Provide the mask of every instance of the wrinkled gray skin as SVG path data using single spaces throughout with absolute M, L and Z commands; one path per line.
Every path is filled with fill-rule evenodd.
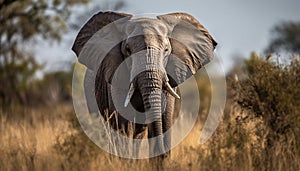
M 128 14 L 112 12 L 99 12 L 90 19 L 83 27 L 76 38 L 72 48 L 78 57 L 86 42 L 99 30 L 105 26 L 121 18 L 126 18 L 115 34 L 122 35 L 125 39 L 112 48 L 103 60 L 100 66 L 97 66 L 97 73 L 95 81 L 95 95 L 98 107 L 102 116 L 107 110 L 109 114 L 117 110 L 112 98 L 111 85 L 116 74 L 116 70 L 121 63 L 130 56 L 135 54 L 137 57 L 131 59 L 126 65 L 128 73 L 123 72 L 122 79 L 127 79 L 128 83 L 131 83 L 132 92 L 128 98 L 129 85 L 126 85 L 126 91 L 120 91 L 118 98 L 123 105 L 125 100 L 130 100 L 131 105 L 140 113 L 144 113 L 146 118 L 149 117 L 152 122 L 143 124 L 134 124 L 134 138 L 142 138 L 144 132 L 148 129 L 148 138 L 160 136 L 172 126 L 172 118 L 174 114 L 175 98 L 176 94 L 166 87 L 169 85 L 175 90 L 178 85 L 197 72 L 200 68 L 211 60 L 216 43 L 205 28 L 193 17 L 184 13 L 175 13 L 157 16 L 157 19 L 144 18 L 134 19 Z M 169 155 L 168 149 L 170 149 L 171 141 L 170 134 L 158 138 L 154 141 L 149 142 L 149 152 L 162 151 L 166 152 L 164 156 Z M 112 120 L 109 122 L 114 129 L 124 129 L 128 134 L 128 120 L 124 118 L 126 112 L 119 114 L 123 111 L 119 111 L 118 121 Z M 138 72 L 142 64 L 144 68 L 142 72 Z M 86 64 L 88 68 L 90 64 Z

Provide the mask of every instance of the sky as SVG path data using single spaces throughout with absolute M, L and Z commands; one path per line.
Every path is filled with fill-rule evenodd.
M 206 27 L 213 37 L 219 43 L 215 51 L 222 62 L 223 68 L 227 71 L 231 68 L 234 63 L 235 56 L 248 57 L 252 51 L 262 54 L 271 38 L 271 30 L 274 25 L 284 21 L 300 21 L 300 0 L 213 0 L 151 0 L 147 1 L 135 0 L 126 0 L 126 7 L 119 11 L 134 14 L 153 13 L 164 14 L 174 12 L 185 12 L 194 16 L 202 24 Z M 63 69 L 63 63 L 73 61 L 77 58 L 71 50 L 71 47 L 78 31 L 80 30 L 75 30 L 64 35 L 61 44 L 54 43 L 50 44 L 41 42 L 35 47 L 39 62 L 46 63 L 46 70 L 50 70 Z M 90 5 L 79 9 L 75 10 L 82 13 L 100 4 L 102 0 L 94 0 Z M 115 0 L 107 0 L 114 2 Z

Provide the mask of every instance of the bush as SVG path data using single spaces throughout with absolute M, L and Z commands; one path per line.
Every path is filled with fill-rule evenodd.
M 236 75 L 235 81 L 232 81 L 232 89 L 234 100 L 239 106 L 243 110 L 247 111 L 247 115 L 243 116 L 241 121 L 245 124 L 250 122 L 252 120 L 261 120 L 263 126 L 261 130 L 257 130 L 257 134 L 262 140 L 262 145 L 263 153 L 261 156 L 264 162 L 261 167 L 270 170 L 281 168 L 287 168 L 294 169 L 299 168 L 300 150 L 300 128 L 299 130 L 300 121 L 300 59 L 296 57 L 290 57 L 290 63 L 281 64 L 264 59 L 252 52 L 250 59 L 245 61 L 244 72 L 248 74 L 246 78 L 240 80 Z

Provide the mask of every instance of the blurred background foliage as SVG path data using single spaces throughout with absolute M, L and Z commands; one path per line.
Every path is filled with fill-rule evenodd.
M 34 53 L 31 51 L 30 46 L 34 46 L 37 42 L 35 42 L 38 37 L 45 41 L 60 41 L 63 33 L 67 31 L 68 20 L 71 12 L 71 8 L 74 6 L 88 3 L 88 0 L 54 0 L 50 1 L 40 0 L 26 0 L 22 1 L 6 0 L 0 0 L 0 21 L 1 25 L 0 30 L 0 79 L 2 82 L 0 86 L 0 103 L 2 109 L 15 105 L 27 105 L 33 102 L 37 103 L 46 101 L 40 99 L 48 99 L 44 92 L 39 88 L 41 88 L 40 84 L 45 84 L 56 80 L 53 78 L 50 82 L 49 78 L 51 74 L 47 74 L 44 78 L 45 82 L 41 83 L 43 81 L 36 81 L 35 75 L 37 71 L 41 69 L 44 65 L 37 63 Z M 65 72 L 55 73 L 59 81 L 61 77 L 66 77 Z M 59 84 L 64 83 L 70 84 L 70 82 L 61 82 L 57 81 L 58 86 L 61 86 L 61 89 L 66 90 L 62 87 L 68 86 Z M 72 71 L 68 71 L 70 76 Z M 68 91 L 61 94 L 69 93 Z
M 300 53 L 300 33 L 299 35 L 300 29 L 300 21 L 297 22 L 293 21 L 284 21 L 286 22 L 282 22 L 275 26 L 274 27 L 271 31 L 272 34 L 272 38 L 270 42 L 268 47 L 266 48 L 266 52 L 272 53 L 277 52 L 286 52 L 295 53 L 299 55 Z
M 45 68 L 45 64 L 38 63 L 32 46 L 37 45 L 40 41 L 60 43 L 63 34 L 72 31 L 79 30 L 82 25 L 96 12 L 100 10 L 118 10 L 122 8 L 126 5 L 124 1 L 116 1 L 112 3 L 108 1 L 104 1 L 93 6 L 89 12 L 82 13 L 78 12 L 74 13 L 76 20 L 70 20 L 71 13 L 80 6 L 89 4 L 90 0 L 53 0 L 49 1 L 43 0 L 26 0 L 22 1 L 6 0 L 0 0 L 0 12 L 1 10 L 0 21 L 1 25 L 0 30 L 0 80 L 4 83 L 0 85 L 0 101 L 1 109 L 5 110 L 17 105 L 24 106 L 34 106 L 43 105 L 65 101 L 69 102 L 71 95 L 71 82 L 73 70 L 72 66 L 64 66 L 64 70 L 46 72 L 42 78 L 38 78 L 36 74 Z
M 144 165 L 131 165 L 133 161 L 125 163 L 120 162 L 112 168 L 112 161 L 87 138 L 82 131 L 71 106 L 71 87 L 73 67 L 69 66 L 67 70 L 46 72 L 41 79 L 35 75 L 46 66 L 37 62 L 36 57 L 31 48 L 40 41 L 60 41 L 63 34 L 71 30 L 78 30 L 87 19 L 95 12 L 108 9 L 115 10 L 121 9 L 126 5 L 125 1 L 116 1 L 113 5 L 108 1 L 93 7 L 90 11 L 83 14 L 76 14 L 78 21 L 70 21 L 70 16 L 74 7 L 88 4 L 89 0 L 26 0 L 22 1 L 6 0 L 0 0 L 0 112 L 0 132 L 2 136 L 0 143 L 0 170 L 7 168 L 14 170 L 31 170 L 35 168 L 50 170 L 67 170 L 82 167 L 90 169 L 103 168 L 112 169 L 116 167 L 122 169 L 128 169 L 145 168 Z M 227 102 L 223 117 L 223 121 L 214 135 L 206 144 L 201 146 L 185 142 L 178 152 L 174 152 L 177 156 L 186 158 L 172 163 L 166 167 L 170 169 L 218 170 L 222 168 L 226 170 L 300 170 L 300 164 L 300 42 L 300 22 L 280 22 L 271 30 L 272 38 L 265 50 L 266 54 L 251 53 L 248 57 L 237 57 L 237 62 L 231 70 L 226 73 L 227 85 Z M 200 128 L 205 119 L 209 109 L 211 94 L 211 86 L 206 71 L 202 70 L 196 74 L 201 101 L 197 128 Z M 42 140 L 46 140 L 50 137 L 54 138 L 46 143 Z M 48 151 L 43 151 L 48 144 L 50 146 Z M 35 154 L 44 154 L 39 156 Z M 52 161 L 50 165 L 48 161 Z

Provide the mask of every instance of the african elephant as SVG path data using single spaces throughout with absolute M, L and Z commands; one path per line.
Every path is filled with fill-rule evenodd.
M 90 19 L 81 29 L 76 38 L 72 48 L 78 57 L 80 62 L 87 67 L 86 79 L 92 80 L 92 83 L 84 82 L 93 86 L 85 85 L 88 104 L 90 110 L 95 110 L 92 106 L 96 104 L 101 114 L 106 114 L 117 113 L 117 119 L 113 121 L 110 120 L 110 124 L 114 129 L 128 132 L 128 124 L 133 123 L 134 127 L 133 134 L 133 138 L 142 138 L 143 132 L 148 131 L 149 149 L 150 156 L 164 156 L 169 153 L 171 141 L 171 134 L 163 135 L 172 125 L 172 118 L 174 114 L 175 99 L 181 98 L 176 91 L 176 87 L 194 74 L 203 66 L 209 62 L 213 57 L 213 52 L 217 43 L 203 26 L 191 15 L 184 13 L 172 13 L 164 15 L 160 15 L 155 18 L 136 18 L 129 14 L 114 12 L 99 12 Z M 154 140 L 149 140 L 154 137 L 158 137 Z M 108 118 L 111 116 L 106 116 L 103 118 Z

